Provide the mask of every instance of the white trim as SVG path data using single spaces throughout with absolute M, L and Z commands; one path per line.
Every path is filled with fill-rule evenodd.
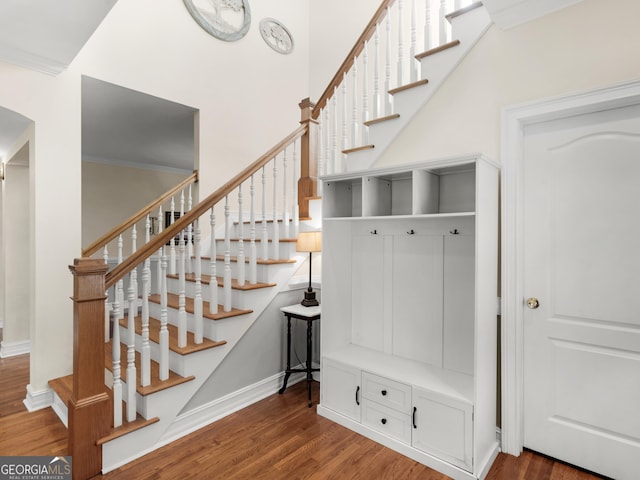
M 155 445 L 141 452 L 137 453 L 133 457 L 124 459 L 109 465 L 103 463 L 102 473 L 105 474 L 157 449 L 205 427 L 229 415 L 278 392 L 281 386 L 285 373 L 281 372 L 215 400 L 177 416 L 168 429 L 162 436 Z M 296 373 L 291 375 L 287 383 L 288 387 L 306 379 L 305 373 Z M 318 378 L 314 374 L 314 379 Z M 299 366 L 294 368 L 303 368 Z
M 31 385 L 32 384 L 28 384 L 26 388 L 27 390 L 27 395 L 23 402 L 29 412 L 32 412 L 46 408 L 52 405 L 53 398 L 52 391 L 48 388 L 42 389 L 44 390 L 35 391 Z
M 533 124 L 640 103 L 640 79 L 621 84 L 505 108 L 502 113 L 502 162 L 503 166 L 502 189 L 502 330 L 501 334 L 502 346 L 502 452 L 519 456 L 524 446 L 523 421 L 524 417 L 523 396 L 523 351 L 524 347 L 523 326 L 523 250 L 524 246 L 523 229 L 523 153 L 524 126 Z
M 24 340 L 26 341 L 12 342 L 6 342 L 4 341 L 0 343 L 0 358 L 6 358 L 30 353 L 30 340 Z
M 51 407 L 63 424 L 68 428 L 68 406 L 66 405 L 55 391 L 55 390 L 51 389 L 52 396 Z

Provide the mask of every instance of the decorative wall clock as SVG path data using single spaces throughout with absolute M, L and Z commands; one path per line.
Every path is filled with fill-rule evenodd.
M 293 51 L 294 43 L 291 33 L 277 20 L 269 18 L 266 18 L 260 21 L 260 33 L 267 44 L 276 51 L 283 54 L 288 54 Z
M 239 40 L 245 36 L 249 29 L 251 22 L 251 16 L 248 0 L 183 0 L 186 7 L 196 22 L 207 32 L 218 39 L 231 42 Z

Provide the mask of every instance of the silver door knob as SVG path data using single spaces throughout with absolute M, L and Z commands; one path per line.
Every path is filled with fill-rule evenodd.
M 534 297 L 531 297 L 526 300 L 526 304 L 528 308 L 532 309 L 536 309 L 539 307 L 539 303 L 538 299 Z

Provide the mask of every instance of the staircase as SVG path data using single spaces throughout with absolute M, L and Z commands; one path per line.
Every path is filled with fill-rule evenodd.
M 415 37 L 416 0 L 412 1 L 407 37 L 411 36 L 411 57 L 406 68 L 401 63 L 404 49 L 401 34 L 399 53 L 391 55 L 389 16 L 399 19 L 398 31 L 403 31 L 403 1 L 398 1 L 394 12 L 394 0 L 384 1 L 317 104 L 302 101 L 302 126 L 193 208 L 190 195 L 184 193 L 197 176 L 148 206 L 83 252 L 87 258 L 104 248 L 103 259 L 109 259 L 107 249 L 118 249 L 117 264 L 104 275 L 98 271 L 103 262 L 91 258 L 86 265 L 87 276 L 95 273 L 93 295 L 83 288 L 76 270 L 75 316 L 88 316 L 80 325 L 91 325 L 90 332 L 104 331 L 104 353 L 100 352 L 95 377 L 104 377 L 108 399 L 103 384 L 74 392 L 73 383 L 91 353 L 81 349 L 82 342 L 74 342 L 74 375 L 50 381 L 55 396 L 53 408 L 67 425 L 66 418 L 94 418 L 102 424 L 85 429 L 102 434 L 78 447 L 83 438 L 70 423 L 70 453 L 77 458 L 92 457 L 85 470 L 74 468 L 74 478 L 88 478 L 99 471 L 107 472 L 211 422 L 212 418 L 197 419 L 184 409 L 249 329 L 277 298 L 306 257 L 295 253 L 295 240 L 299 230 L 320 228 L 318 175 L 366 169 L 374 164 L 490 26 L 490 18 L 480 1 L 458 9 L 451 9 L 458 1 L 417 0 L 426 3 L 425 45 L 437 36 L 437 44 L 418 54 Z M 381 58 L 379 32 L 387 28 L 386 78 L 382 82 L 378 61 L 374 70 L 369 69 L 367 50 L 370 40 L 376 45 L 375 59 Z M 137 231 L 149 232 L 150 217 L 155 210 L 160 220 L 171 210 L 169 227 L 146 237 L 143 247 L 136 249 Z M 430 18 L 430 6 L 439 5 L 439 35 L 427 31 L 437 21 Z M 131 231 L 131 256 L 124 258 L 122 252 L 124 230 Z M 399 60 L 396 79 L 389 76 L 391 58 Z M 210 226 L 210 238 L 201 240 L 200 226 Z M 106 407 L 114 412 L 111 421 L 101 418 Z M 176 208 L 174 198 L 181 191 L 180 208 Z M 107 302 L 96 293 L 108 291 Z M 217 418 L 231 412 L 219 411 Z M 216 218 L 225 218 L 220 226 Z M 127 381 L 135 377 L 135 386 Z

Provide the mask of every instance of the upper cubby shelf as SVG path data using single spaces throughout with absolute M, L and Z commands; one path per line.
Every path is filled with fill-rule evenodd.
M 476 180 L 476 162 L 479 156 L 468 156 L 463 158 L 446 160 L 396 168 L 372 170 L 323 177 L 324 218 L 364 218 L 394 216 L 434 216 L 458 214 L 473 214 L 475 210 Z

